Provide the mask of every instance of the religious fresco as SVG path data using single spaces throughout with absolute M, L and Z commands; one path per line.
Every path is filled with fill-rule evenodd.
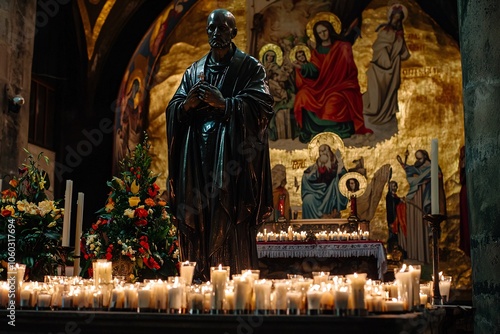
M 463 252 L 458 249 L 459 227 L 459 149 L 464 143 L 460 53 L 457 45 L 414 1 L 392 2 L 375 0 L 370 2 L 358 18 L 340 23 L 339 31 L 351 45 L 350 50 L 357 72 L 357 81 L 361 98 L 361 112 L 347 114 L 362 116 L 364 127 L 373 131 L 356 135 L 354 127 L 347 129 L 346 135 L 333 132 L 342 142 L 342 161 L 347 172 L 359 172 L 366 180 L 366 191 L 359 196 L 358 215 L 369 217 L 371 238 L 386 242 L 390 237 L 386 203 L 391 181 L 397 182 L 394 195 L 403 200 L 409 194 L 410 186 L 405 171 L 396 158 L 410 152 L 409 164 L 414 164 L 414 153 L 419 149 L 430 150 L 431 138 L 438 138 L 440 146 L 439 158 L 446 195 L 446 211 L 449 218 L 443 229 L 441 242 L 449 246 L 441 259 L 444 266 L 454 267 L 458 285 L 470 283 L 470 269 L 446 262 L 462 256 Z M 237 47 L 248 50 L 266 67 L 270 87 L 275 99 L 276 114 L 271 130 L 271 166 L 279 177 L 276 195 L 278 209 L 282 198 L 283 214 L 289 217 L 302 215 L 302 181 L 305 171 L 315 163 L 318 156 L 310 154 L 309 146 L 315 133 L 311 131 L 308 140 L 301 132 L 304 122 L 298 123 L 294 105 L 298 94 L 297 72 L 302 72 L 302 66 L 313 61 L 315 49 L 310 41 L 314 38 L 314 25 L 321 21 L 329 33 L 328 21 L 336 34 L 337 18 L 346 17 L 332 10 L 331 1 L 275 1 L 255 0 L 250 7 L 245 1 L 221 1 L 217 3 L 198 1 L 187 1 L 181 15 L 177 16 L 178 24 L 165 31 L 165 38 L 158 45 L 158 55 L 152 56 L 149 36 L 153 29 L 160 31 L 168 26 L 162 26 L 173 7 L 163 12 L 145 39 L 136 56 L 140 58 L 140 49 L 148 50 L 145 85 L 141 98 L 147 114 L 145 123 L 152 143 L 153 169 L 164 174 L 158 179 L 163 190 L 168 165 L 166 143 L 165 108 L 178 85 L 183 72 L 192 62 L 208 52 L 205 29 L 207 15 L 215 8 L 225 7 L 235 14 L 239 32 L 235 40 Z M 133 71 L 135 67 L 133 59 L 124 81 L 121 99 L 133 101 L 126 93 L 128 87 L 134 87 Z M 397 40 L 390 55 L 380 52 L 391 34 L 402 39 Z M 262 30 L 253 29 L 255 14 L 259 14 Z M 303 95 L 302 99 L 309 102 L 315 99 L 313 93 Z M 397 28 L 393 31 L 386 27 L 393 19 Z M 374 91 L 385 97 L 377 100 L 371 96 Z M 341 144 L 331 143 L 330 147 L 334 153 Z M 321 123 L 316 119 L 307 117 L 308 124 Z M 385 65 L 390 66 L 392 75 L 382 71 Z M 311 105 L 304 104 L 305 110 L 314 111 Z M 324 80 L 324 87 L 332 84 Z
M 179 22 L 181 17 L 193 4 L 195 0 L 177 0 L 160 15 L 148 32 L 143 38 L 135 53 L 122 80 L 115 109 L 115 132 L 113 166 L 113 173 L 117 173 L 119 169 L 118 163 L 137 145 L 143 141 L 144 133 L 150 125 L 149 91 L 152 87 L 156 63 L 168 36 Z

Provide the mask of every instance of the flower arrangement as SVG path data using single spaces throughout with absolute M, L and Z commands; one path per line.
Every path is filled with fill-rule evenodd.
M 41 152 L 36 159 L 29 151 L 25 150 L 28 155 L 27 160 L 19 169 L 18 175 L 11 178 L 8 184 L 8 188 L 2 191 L 0 207 L 0 259 L 4 268 L 15 258 L 15 262 L 26 264 L 26 276 L 32 281 L 43 281 L 45 275 L 56 275 L 58 265 L 63 264 L 64 251 L 61 245 L 61 236 L 63 225 L 63 219 L 64 209 L 59 208 L 59 201 L 50 200 L 45 192 L 50 186 L 49 179 L 46 172 L 40 168 L 39 162 L 43 159 L 48 166 L 50 160 Z
M 83 233 L 81 240 L 82 272 L 90 277 L 92 269 L 92 261 L 96 259 L 105 259 L 113 261 L 114 275 L 127 275 L 130 282 L 146 278 L 165 278 L 176 274 L 179 254 L 176 236 L 176 229 L 171 220 L 166 201 L 159 196 L 159 187 L 155 182 L 158 176 L 150 168 L 152 158 L 149 154 L 150 145 L 148 144 L 146 135 L 143 143 L 136 146 L 135 150 L 120 162 L 121 177 L 114 177 L 107 184 L 111 189 L 104 207 L 96 213 L 100 216 L 87 232 Z M 121 268 L 116 267 L 120 264 Z

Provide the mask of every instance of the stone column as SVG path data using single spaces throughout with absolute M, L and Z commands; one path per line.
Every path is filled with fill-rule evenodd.
M 462 59 L 465 129 L 466 165 L 468 198 L 470 217 L 473 296 L 473 304 L 475 308 L 474 333 L 497 333 L 500 325 L 500 245 L 500 57 L 500 6 L 497 0 L 476 0 L 472 1 L 458 0 L 458 12 L 461 55 Z
M 36 19 L 36 0 L 25 0 L 21 1 L 0 1 L 0 177 L 18 172 L 17 168 L 23 162 L 25 155 L 22 148 L 27 148 L 28 140 L 29 112 L 29 99 L 31 83 L 31 68 L 33 55 Z M 25 103 L 17 114 L 7 110 L 9 96 L 13 96 L 19 94 L 25 98 Z M 3 188 L 7 188 L 4 183 Z

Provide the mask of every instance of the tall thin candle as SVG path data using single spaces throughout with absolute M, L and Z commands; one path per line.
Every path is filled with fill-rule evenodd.
M 431 214 L 440 214 L 439 203 L 439 193 L 438 164 L 438 141 L 435 137 L 431 142 Z
M 63 226 L 62 239 L 62 247 L 69 247 L 70 237 L 71 215 L 72 194 L 73 184 L 73 180 L 67 180 L 66 183 L 65 201 L 64 216 Z

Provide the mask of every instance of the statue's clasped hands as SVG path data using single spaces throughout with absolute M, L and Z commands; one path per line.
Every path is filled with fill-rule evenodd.
M 190 110 L 199 106 L 199 104 L 203 102 L 215 108 L 221 109 L 225 109 L 225 100 L 218 88 L 204 80 L 199 80 L 193 87 L 189 92 L 186 98 L 185 105 L 186 110 Z

